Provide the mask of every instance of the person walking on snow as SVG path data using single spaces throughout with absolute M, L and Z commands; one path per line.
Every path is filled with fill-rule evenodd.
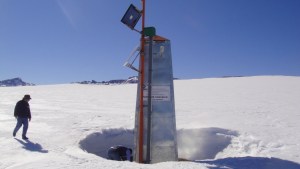
M 18 101 L 15 107 L 14 112 L 14 116 L 17 120 L 17 123 L 15 128 L 13 132 L 13 136 L 15 137 L 18 131 L 22 126 L 23 125 L 22 139 L 25 140 L 27 140 L 26 134 L 28 129 L 29 121 L 31 121 L 31 113 L 29 103 L 28 103 L 31 99 L 30 95 L 25 95 L 22 100 Z

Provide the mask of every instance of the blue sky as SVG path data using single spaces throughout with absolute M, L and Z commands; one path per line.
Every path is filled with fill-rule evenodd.
M 285 75 L 300 76 L 300 0 L 163 0 L 146 0 L 146 26 L 155 26 L 157 34 L 171 39 L 174 77 L 185 79 L 230 76 L 277 75 Z M 131 3 L 141 9 L 141 0 L 28 0 L 24 1 L 16 0 L 0 0 L 0 80 L 17 77 L 21 77 L 24 81 L 40 84 L 47 84 L 66 83 L 87 80 L 95 80 L 99 81 L 123 78 L 136 75 L 136 72 L 122 66 L 132 50 L 139 42 L 140 37 L 138 33 L 132 31 L 120 22 L 123 15 Z M 139 22 L 136 29 L 140 29 L 140 22 Z

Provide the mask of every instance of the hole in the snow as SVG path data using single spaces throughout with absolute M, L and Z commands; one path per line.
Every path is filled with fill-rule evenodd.
M 181 129 L 177 131 L 178 154 L 180 159 L 190 160 L 195 161 L 193 160 L 213 159 L 217 154 L 225 149 L 231 142 L 232 137 L 239 135 L 236 131 L 234 131 L 218 128 L 202 128 L 200 129 Z M 116 145 L 122 145 L 131 148 L 133 148 L 134 133 L 132 129 L 118 128 L 120 129 L 103 129 L 102 131 L 88 135 L 88 136 L 79 142 L 80 148 L 90 153 L 95 154 L 103 158 L 107 158 L 107 152 L 110 147 Z

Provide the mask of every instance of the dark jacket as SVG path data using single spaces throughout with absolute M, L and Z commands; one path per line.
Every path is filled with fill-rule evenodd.
M 30 107 L 28 102 L 24 100 L 19 100 L 21 101 L 18 101 L 15 107 L 14 114 L 15 117 L 27 118 L 31 119 L 31 114 Z
M 133 151 L 129 148 L 122 146 L 118 145 L 120 146 L 117 146 L 112 148 L 116 150 L 113 151 L 119 152 L 118 153 L 122 161 L 126 161 L 127 160 L 127 156 L 126 151 L 129 150 L 131 155 L 132 152 Z M 129 157 L 131 158 L 133 156 Z M 129 160 L 132 161 L 132 160 L 133 159 Z

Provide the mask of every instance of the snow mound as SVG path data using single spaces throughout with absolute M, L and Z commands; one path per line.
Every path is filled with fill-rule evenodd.
M 231 143 L 231 139 L 239 134 L 235 131 L 218 128 L 202 128 L 200 129 L 181 129 L 177 131 L 178 147 L 178 151 L 180 160 L 186 160 L 191 161 L 207 159 L 214 159 L 217 154 L 222 151 Z M 107 158 L 107 151 L 111 146 L 118 145 L 123 145 L 127 147 L 133 148 L 134 133 L 133 130 L 121 128 L 117 129 L 103 129 L 102 131 L 88 135 L 88 136 L 79 142 L 80 148 L 89 153 L 94 154 L 103 158 Z
M 190 161 L 208 159 L 214 159 L 216 155 L 220 152 L 221 152 L 229 145 L 230 145 L 232 138 L 238 136 L 238 132 L 225 129 L 217 128 L 202 128 L 198 129 L 181 129 L 177 131 L 178 151 L 180 160 L 181 159 L 185 159 Z

